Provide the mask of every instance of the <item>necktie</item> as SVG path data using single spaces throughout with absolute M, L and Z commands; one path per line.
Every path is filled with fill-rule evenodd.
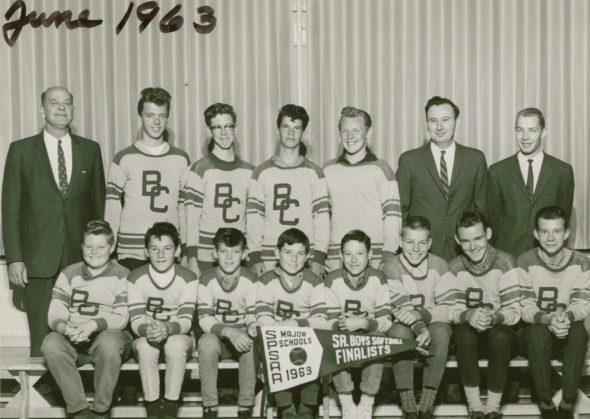
M 65 157 L 64 152 L 62 146 L 62 140 L 58 140 L 58 172 L 59 188 L 63 196 L 66 194 L 68 186 L 67 174 L 65 161 Z
M 444 195 L 445 199 L 448 199 L 449 191 L 449 185 L 448 178 L 447 167 L 444 155 L 445 155 L 445 151 L 441 151 L 440 164 L 440 177 Z
M 534 192 L 534 178 L 532 165 L 533 161 L 532 159 L 528 159 L 529 167 L 528 165 L 528 170 L 526 186 L 529 197 L 529 199 L 532 199 Z

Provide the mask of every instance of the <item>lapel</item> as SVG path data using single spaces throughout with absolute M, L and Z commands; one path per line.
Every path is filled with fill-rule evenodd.
M 553 162 L 550 157 L 545 152 L 541 168 L 533 196 L 532 200 L 533 202 L 541 195 L 543 190 L 548 184 L 553 172 L 554 168 Z
M 517 154 L 515 154 L 508 160 L 507 169 L 510 175 L 519 189 L 526 198 L 529 199 L 528 190 L 527 192 L 526 184 L 521 172 Z
M 72 171 L 71 176 L 66 193 L 63 199 L 67 199 L 73 189 L 72 185 L 74 185 L 77 181 L 80 173 L 80 169 L 81 151 L 80 141 L 78 137 L 70 133 L 71 140 L 72 156 Z
M 457 143 L 455 142 L 456 149 L 455 153 L 453 169 L 449 186 L 449 196 L 454 184 L 458 178 L 459 174 L 462 170 L 465 159 L 465 148 Z
M 50 179 L 50 183 L 51 183 L 56 193 L 61 196 L 58 185 L 55 180 L 54 176 L 47 151 L 44 141 L 43 130 L 35 139 L 34 149 L 35 157 L 35 161 L 39 162 L 41 166 L 41 171 L 44 172 L 46 177 Z
M 428 143 L 422 147 L 422 160 L 427 170 L 430 174 L 433 179 L 434 183 L 437 187 L 441 194 L 444 196 L 444 192 L 442 188 L 441 183 L 440 177 L 438 172 L 436 166 L 430 147 L 430 143 Z

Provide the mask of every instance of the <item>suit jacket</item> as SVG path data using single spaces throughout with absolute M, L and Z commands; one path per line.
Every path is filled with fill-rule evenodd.
M 573 166 L 545 153 L 532 200 L 529 199 L 525 181 L 520 170 L 517 154 L 491 165 L 489 173 L 490 180 L 488 201 L 493 237 L 496 247 L 516 256 L 531 248 L 535 247 L 535 240 L 533 234 L 536 213 L 543 207 L 553 205 L 559 205 L 565 210 L 568 221 L 572 211 L 574 188 Z
M 66 196 L 62 196 L 53 175 L 42 132 L 40 134 L 11 143 L 6 160 L 2 193 L 2 222 L 4 243 L 7 263 L 22 261 L 26 264 L 28 277 L 49 278 L 55 276 L 64 265 L 73 263 L 82 259 L 80 243 L 84 226 L 90 220 L 103 218 L 105 193 L 104 173 L 100 147 L 96 142 L 71 134 L 72 154 L 72 172 Z
M 455 240 L 455 225 L 462 212 L 468 209 L 475 209 L 487 216 L 487 166 L 484 154 L 480 150 L 456 144 L 456 151 L 453 169 L 450 180 L 448 201 L 444 196 L 438 171 L 430 147 L 430 143 L 418 148 L 407 151 L 400 156 L 396 177 L 398 182 L 401 202 L 402 216 L 404 220 L 411 215 L 418 215 L 426 217 L 430 222 L 432 230 L 432 252 L 448 261 L 459 254 Z

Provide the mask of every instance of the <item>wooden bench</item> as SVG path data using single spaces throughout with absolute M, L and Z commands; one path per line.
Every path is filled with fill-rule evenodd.
M 47 372 L 43 357 L 28 357 L 29 348 L 0 348 L 0 378 L 11 378 L 17 380 L 20 385 L 20 389 L 0 410 L 0 417 L 39 418 L 67 417 L 64 408 L 51 406 L 33 385 Z M 202 417 L 202 407 L 196 403 L 201 401 L 200 394 L 196 393 L 183 394 L 183 404 L 179 410 L 178 417 Z M 111 411 L 111 417 L 145 417 L 145 408 L 141 406 L 114 406 Z M 266 393 L 262 391 L 256 395 L 254 410 L 258 416 L 265 416 L 266 400 Z M 199 379 L 199 365 L 195 352 L 186 367 L 191 379 Z M 237 417 L 237 406 L 220 406 L 219 417 Z M 219 369 L 224 370 L 239 370 L 239 363 L 229 360 L 220 362 Z M 131 359 L 122 365 L 121 371 L 139 371 L 139 366 L 135 360 Z M 94 371 L 93 365 L 87 364 L 79 367 L 80 371 Z M 160 370 L 164 370 L 166 366 L 165 362 L 159 365 Z
M 51 406 L 34 388 L 34 384 L 47 372 L 43 358 L 32 358 L 28 356 L 28 348 L 0 348 L 0 378 L 15 378 L 20 384 L 20 390 L 10 398 L 4 407 L 0 408 L 0 417 L 16 417 L 20 418 L 39 417 L 48 418 L 65 416 L 64 408 Z M 195 393 L 183 393 L 183 406 L 180 407 L 178 417 L 202 417 L 202 407 L 198 404 L 201 395 Z M 506 416 L 531 416 L 540 415 L 537 406 L 531 403 L 523 404 L 506 404 L 503 411 Z M 114 406 L 111 412 L 111 417 L 145 417 L 145 409 L 141 406 Z M 256 416 L 265 416 L 270 419 L 276 414 L 276 409 L 267 407 L 266 392 L 262 391 L 256 395 L 254 412 Z M 438 416 L 468 416 L 466 406 L 457 404 L 438 405 L 434 413 Z M 329 396 L 329 392 L 324 392 L 323 405 L 319 413 L 326 419 L 332 416 L 341 416 L 337 402 Z M 398 405 L 377 405 L 373 417 L 387 417 L 403 416 Z M 590 399 L 581 392 L 576 408 L 577 414 L 581 417 L 590 416 Z M 198 358 L 194 357 L 186 365 L 192 379 L 199 379 Z M 237 417 L 237 406 L 220 406 L 219 417 Z M 528 368 L 528 360 L 518 357 L 510 362 L 510 368 Z M 132 359 L 122 365 L 121 371 L 138 371 L 138 364 Z M 232 361 L 221 361 L 219 369 L 239 369 L 239 363 Z M 445 366 L 450 369 L 457 368 L 457 361 L 451 358 Z M 590 375 L 590 359 L 587 359 L 583 374 Z M 562 366 L 560 361 L 552 361 L 553 367 L 559 372 Z M 89 364 L 80 367 L 81 372 L 95 369 Z M 479 364 L 480 368 L 487 368 L 488 364 L 487 360 L 480 360 Z M 323 387 L 328 389 L 330 377 L 325 377 L 323 381 Z M 558 392 L 554 400 L 558 402 L 561 396 Z M 160 364 L 160 370 L 165 369 L 165 364 Z

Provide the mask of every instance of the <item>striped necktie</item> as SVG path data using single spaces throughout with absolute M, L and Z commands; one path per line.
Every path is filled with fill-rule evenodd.
M 58 171 L 59 189 L 64 197 L 66 193 L 68 188 L 68 183 L 64 152 L 62 146 L 62 140 L 58 140 Z
M 440 177 L 444 195 L 445 199 L 448 199 L 449 193 L 449 185 L 447 169 L 446 161 L 444 156 L 446 152 L 445 151 L 441 151 L 440 164 Z
M 533 161 L 532 159 L 528 159 L 528 164 L 529 164 L 528 168 L 527 181 L 526 186 L 528 194 L 530 200 L 533 200 L 532 199 L 534 192 L 534 180 L 533 169 L 532 165 Z

